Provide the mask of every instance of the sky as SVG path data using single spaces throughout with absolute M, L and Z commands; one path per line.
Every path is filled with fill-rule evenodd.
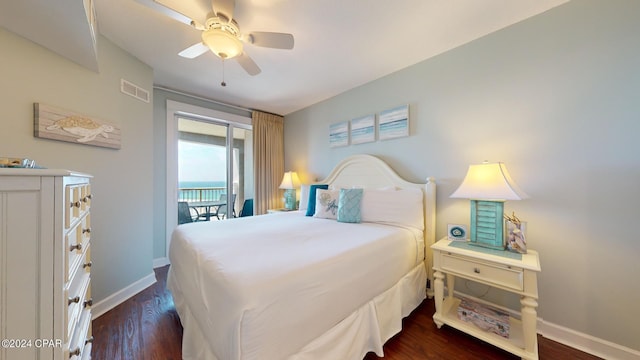
M 178 143 L 178 163 L 179 181 L 225 181 L 226 177 L 226 154 L 225 147 L 205 144 L 179 140 Z

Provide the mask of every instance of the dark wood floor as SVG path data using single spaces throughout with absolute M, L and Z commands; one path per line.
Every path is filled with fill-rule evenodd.
M 92 355 L 94 360 L 176 360 L 181 359 L 182 328 L 174 306 L 172 298 L 166 287 L 167 267 L 156 269 L 157 283 L 150 287 L 93 321 L 93 331 L 94 339 Z M 403 331 L 388 341 L 384 346 L 385 360 L 443 359 L 442 360 L 518 359 L 519 358 L 447 326 L 437 329 L 431 318 L 435 310 L 433 300 L 425 300 L 403 323 Z M 539 336 L 539 351 L 540 359 L 556 359 L 595 360 L 600 358 L 579 351 Z M 371 360 L 380 359 L 370 352 L 363 360 Z

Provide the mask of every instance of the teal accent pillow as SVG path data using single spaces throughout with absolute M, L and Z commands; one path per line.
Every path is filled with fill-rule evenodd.
M 309 186 L 309 197 L 307 210 L 305 215 L 308 216 L 312 216 L 315 214 L 316 200 L 316 190 L 319 189 L 328 189 L 328 185 L 326 184 L 314 184 Z
M 338 208 L 337 221 L 348 223 L 361 223 L 361 206 L 363 194 L 363 189 L 341 189 L 339 197 Z

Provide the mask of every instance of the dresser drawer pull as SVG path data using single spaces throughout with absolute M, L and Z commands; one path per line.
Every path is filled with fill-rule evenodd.
M 71 305 L 73 303 L 79 303 L 80 299 L 80 297 L 78 296 L 73 297 L 75 298 L 69 298 L 68 301 L 68 305 Z
M 82 250 L 82 245 L 83 244 L 80 243 L 70 246 L 70 251 L 73 252 L 75 250 Z
M 89 299 L 84 302 L 84 306 L 85 308 L 89 306 L 89 307 L 93 305 L 93 301 L 91 297 L 90 299 Z
M 81 350 L 80 347 L 76 347 L 74 350 L 69 352 L 69 358 L 72 358 L 74 356 L 79 356 L 81 354 Z
M 89 343 L 93 343 L 94 339 L 94 337 L 92 336 L 88 338 L 85 341 L 85 345 Z
M 75 201 L 77 202 L 71 202 L 70 205 L 71 208 L 75 207 L 80 208 L 81 206 L 81 202 L 79 201 Z
M 90 261 L 88 262 L 83 264 L 83 268 L 92 267 L 92 261 Z
M 474 268 L 474 273 L 479 274 L 480 274 L 480 269 L 478 268 Z
M 91 201 L 92 195 L 88 195 L 82 198 L 82 202 L 86 202 L 85 203 L 89 201 L 90 199 Z
M 91 233 L 91 228 L 85 228 L 87 229 L 83 229 L 82 232 L 83 234 L 87 233 Z

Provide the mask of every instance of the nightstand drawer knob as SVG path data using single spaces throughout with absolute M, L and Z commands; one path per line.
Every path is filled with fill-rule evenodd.
M 480 274 L 480 269 L 478 268 L 474 268 L 474 273 L 479 274 Z

